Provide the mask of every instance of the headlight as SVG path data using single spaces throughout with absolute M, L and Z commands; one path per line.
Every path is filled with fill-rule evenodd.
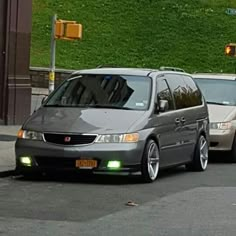
M 95 142 L 100 143 L 134 143 L 139 141 L 139 134 L 137 133 L 132 133 L 130 134 L 115 134 L 103 135 L 99 135 L 95 141 Z
M 210 129 L 213 129 L 226 130 L 230 129 L 232 127 L 232 123 L 230 122 L 222 122 L 220 123 L 210 123 Z
M 32 131 L 26 130 L 19 130 L 17 136 L 18 138 L 23 139 L 38 140 L 43 140 L 43 134 L 39 132 Z

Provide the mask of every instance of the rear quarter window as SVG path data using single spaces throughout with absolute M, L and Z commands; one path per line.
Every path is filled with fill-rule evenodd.
M 176 108 L 177 109 L 182 109 L 197 106 L 202 104 L 202 96 L 200 91 L 193 80 L 190 76 L 188 76 L 177 74 L 168 74 L 167 76 L 166 74 L 167 81 L 170 87 L 174 97 Z
M 201 92 L 195 83 L 193 79 L 189 76 L 183 76 L 184 81 L 186 84 L 187 89 L 188 93 L 189 104 L 187 104 L 191 107 L 196 106 L 198 106 L 202 104 L 202 96 Z

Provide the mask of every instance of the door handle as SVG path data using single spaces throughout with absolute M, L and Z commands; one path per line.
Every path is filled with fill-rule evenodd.
M 180 124 L 180 119 L 178 118 L 175 119 L 175 123 L 176 125 Z
M 181 117 L 181 123 L 185 123 L 186 121 L 184 117 Z

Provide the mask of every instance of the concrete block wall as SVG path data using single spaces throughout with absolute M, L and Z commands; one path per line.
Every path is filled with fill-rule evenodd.
M 48 80 L 49 68 L 37 67 L 30 67 L 30 76 L 32 88 L 33 87 L 48 88 L 48 84 L 49 82 Z M 72 73 L 76 70 L 58 69 L 56 69 L 55 74 L 55 87 L 56 87 Z

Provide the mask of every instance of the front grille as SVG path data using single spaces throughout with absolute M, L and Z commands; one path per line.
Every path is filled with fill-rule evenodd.
M 50 158 L 45 157 L 41 157 L 37 156 L 39 157 L 35 157 L 35 159 L 39 167 L 44 168 L 75 168 L 75 159 L 65 158 L 54 158 L 50 157 Z
M 75 134 L 60 134 L 44 133 L 44 137 L 46 142 L 47 142 L 64 145 L 78 145 L 89 144 L 93 143 L 97 136 L 95 135 L 85 135 L 79 134 L 81 135 Z

